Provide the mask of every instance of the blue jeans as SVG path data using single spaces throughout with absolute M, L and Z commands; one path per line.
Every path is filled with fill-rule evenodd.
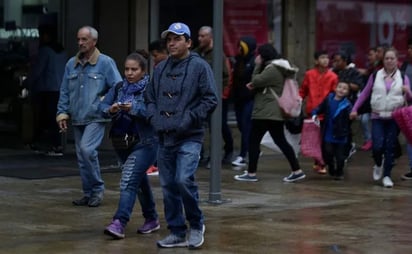
M 124 227 L 130 219 L 137 196 L 141 205 L 143 216 L 146 220 L 158 219 L 158 215 L 156 211 L 154 199 L 146 171 L 155 162 L 158 145 L 157 143 L 152 144 L 136 144 L 132 149 L 132 151 L 128 150 L 116 150 L 117 153 L 122 163 L 122 173 L 120 183 L 120 197 L 118 207 L 113 219 L 119 219 Z
M 238 128 L 241 133 L 241 147 L 239 156 L 245 158 L 249 148 L 249 141 L 252 123 L 250 122 L 252 122 L 251 118 L 253 109 L 253 100 L 242 103 L 235 103 L 235 112 Z
M 198 166 L 201 147 L 201 143 L 188 141 L 171 146 L 160 145 L 158 153 L 158 162 L 160 182 L 162 187 L 165 217 L 170 231 L 174 234 L 180 236 L 185 236 L 187 228 L 183 211 L 184 208 L 186 217 L 192 229 L 201 229 L 204 222 L 203 214 L 199 207 L 199 198 L 198 187 L 195 181 L 195 173 Z
M 361 127 L 363 138 L 365 142 L 371 140 L 370 122 L 370 113 L 365 113 L 360 115 L 360 119 Z
M 105 128 L 105 123 L 101 123 L 97 122 L 86 125 L 73 126 L 74 137 L 79 169 L 82 182 L 82 185 L 84 196 L 91 197 L 92 195 L 103 196 L 104 188 L 104 182 L 101 176 L 100 168 L 97 149 L 103 140 Z
M 383 167 L 384 169 L 383 176 L 390 176 L 394 161 L 394 155 L 395 145 L 399 131 L 399 129 L 396 123 L 393 119 L 381 120 L 383 119 L 372 119 L 372 144 L 373 142 L 372 150 L 374 161 L 377 166 L 382 166 L 382 156 L 384 156 L 384 163 Z
M 409 144 L 408 142 L 407 147 L 407 155 L 408 153 L 409 166 L 412 173 L 412 144 Z

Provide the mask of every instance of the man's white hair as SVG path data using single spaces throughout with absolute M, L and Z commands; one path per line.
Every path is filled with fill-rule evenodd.
M 89 30 L 91 37 L 97 41 L 98 39 L 98 32 L 94 27 L 88 26 L 84 26 L 82 27 L 78 30 L 85 29 Z

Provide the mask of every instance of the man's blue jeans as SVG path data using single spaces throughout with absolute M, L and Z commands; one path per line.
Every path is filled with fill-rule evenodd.
M 143 217 L 148 220 L 158 219 L 158 215 L 156 211 L 154 199 L 146 171 L 155 162 L 158 145 L 157 143 L 152 143 L 150 144 L 136 144 L 132 149 L 132 151 L 128 150 L 116 150 L 117 153 L 122 163 L 122 173 L 120 183 L 120 197 L 118 207 L 113 219 L 119 219 L 121 223 L 125 226 L 130 219 L 136 199 L 137 194 L 142 209 Z
M 104 182 L 101 176 L 100 168 L 97 149 L 103 140 L 105 128 L 105 123 L 96 122 L 85 125 L 73 126 L 74 136 L 76 151 L 82 184 L 84 196 L 89 197 L 96 195 L 102 198 L 104 190 Z
M 164 211 L 168 227 L 173 234 L 180 236 L 185 236 L 187 227 L 185 223 L 185 218 L 183 212 L 184 209 L 186 217 L 192 229 L 201 229 L 204 222 L 203 214 L 199 207 L 199 198 L 198 187 L 195 181 L 195 172 L 198 166 L 200 156 L 201 144 L 202 143 L 187 141 L 171 146 L 159 145 L 158 162 L 160 181 L 162 187 L 164 204 Z
M 382 164 L 382 156 L 384 156 L 384 162 L 383 169 L 384 167 L 383 177 L 388 176 L 390 177 L 394 162 L 394 156 L 395 144 L 399 131 L 399 129 L 396 123 L 393 119 L 381 120 L 383 119 L 372 119 L 372 141 L 373 145 L 372 147 L 373 157 L 376 165 L 381 166 Z

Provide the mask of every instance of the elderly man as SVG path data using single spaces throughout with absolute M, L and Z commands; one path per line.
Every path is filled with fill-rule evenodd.
M 198 204 L 199 200 L 198 188 L 195 179 L 195 174 L 199 161 L 199 156 L 204 136 L 204 123 L 217 104 L 216 87 L 212 71 L 209 65 L 196 54 L 189 52 L 192 43 L 190 30 L 188 26 L 182 23 L 174 23 L 160 35 L 165 40 L 170 57 L 163 61 L 154 69 L 152 83 L 146 88 L 148 117 L 159 136 L 159 144 L 158 161 L 160 182 L 163 194 L 165 216 L 171 234 L 156 243 L 162 248 L 179 247 L 199 248 L 203 243 L 205 228 L 203 214 Z M 187 227 L 184 219 L 188 220 L 190 227 L 189 238 L 186 242 L 186 233 Z
M 103 54 L 95 47 L 98 39 L 98 32 L 92 27 L 86 26 L 78 29 L 77 37 L 79 52 L 67 62 L 60 92 L 60 96 L 57 108 L 57 115 L 56 119 L 61 131 L 66 131 L 68 126 L 68 120 L 70 119 L 73 126 L 75 144 L 83 191 L 83 198 L 71 202 L 76 206 L 83 206 L 96 207 L 100 205 L 103 198 L 104 188 L 104 183 L 101 176 L 97 149 L 104 137 L 105 125 L 109 120 L 104 118 L 98 106 L 107 91 L 117 83 L 123 81 L 113 59 L 108 56 Z

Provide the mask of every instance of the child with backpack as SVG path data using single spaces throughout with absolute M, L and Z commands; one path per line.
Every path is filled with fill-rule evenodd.
M 322 156 L 328 168 L 329 174 L 337 180 L 343 180 L 344 176 L 345 154 L 346 143 L 347 143 L 350 133 L 350 121 L 349 116 L 351 111 L 352 105 L 347 97 L 350 91 L 350 85 L 347 81 L 341 80 L 337 86 L 334 93 L 330 93 L 322 102 L 321 104 L 312 111 L 312 118 L 315 122 L 319 122 L 318 115 L 323 113 L 324 117 L 324 123 L 322 127 Z
M 125 79 L 120 83 L 110 89 L 104 98 L 100 105 L 100 109 L 108 116 L 112 118 L 112 126 L 110 130 L 110 137 L 115 150 L 122 163 L 122 173 L 120 183 L 120 197 L 117 211 L 113 217 L 112 222 L 105 228 L 104 233 L 111 236 L 115 239 L 121 239 L 125 237 L 125 228 L 130 219 L 137 195 L 140 202 L 145 222 L 136 232 L 146 234 L 158 230 L 160 227 L 153 197 L 148 177 L 146 173 L 147 168 L 154 163 L 158 147 L 158 139 L 153 128 L 148 122 L 146 118 L 146 107 L 143 94 L 146 86 L 149 82 L 149 76 L 146 72 L 147 68 L 147 62 L 145 58 L 137 53 L 133 53 L 126 57 L 125 66 Z

